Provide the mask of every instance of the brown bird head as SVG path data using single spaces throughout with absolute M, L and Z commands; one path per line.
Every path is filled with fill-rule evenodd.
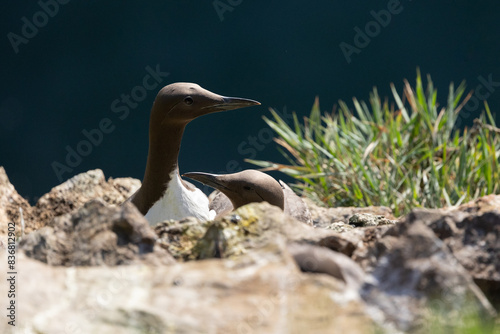
M 284 195 L 281 185 L 273 178 L 266 174 L 256 170 L 244 170 L 244 171 L 232 174 L 225 174 L 221 175 L 215 174 L 196 172 L 186 173 L 182 175 L 202 183 L 219 190 L 227 196 L 231 201 L 235 209 L 241 206 L 254 202 L 260 202 L 265 201 L 284 210 Z
M 203 115 L 215 112 L 237 109 L 260 104 L 259 102 L 248 99 L 222 96 L 209 91 L 196 84 L 179 82 L 168 85 L 162 88 L 157 95 L 153 107 L 151 115 L 151 125 L 174 124 L 185 125 L 194 119 Z

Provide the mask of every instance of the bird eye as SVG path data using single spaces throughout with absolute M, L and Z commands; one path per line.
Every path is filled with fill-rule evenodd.
M 184 100 L 184 103 L 188 105 L 192 105 L 193 104 L 193 100 L 192 98 L 188 96 L 188 98 L 187 96 Z
M 251 187 L 249 186 L 244 186 L 243 188 L 246 190 L 251 190 Z

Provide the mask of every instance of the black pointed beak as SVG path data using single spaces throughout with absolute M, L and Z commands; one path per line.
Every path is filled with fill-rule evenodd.
M 218 179 L 218 177 L 220 175 L 207 173 L 199 172 L 188 172 L 181 175 L 184 177 L 190 178 L 190 179 L 198 181 L 206 185 L 219 190 L 226 188 L 222 181 Z
M 204 107 L 203 109 L 206 113 L 213 112 L 232 110 L 256 105 L 260 105 L 261 103 L 257 101 L 249 99 L 233 97 L 222 97 L 222 102 L 216 104 Z

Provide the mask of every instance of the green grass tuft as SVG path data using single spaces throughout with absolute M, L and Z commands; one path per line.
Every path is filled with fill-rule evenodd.
M 457 88 L 450 84 L 446 106 L 440 107 L 437 101 L 437 92 L 429 76 L 425 90 L 418 70 L 415 88 L 405 80 L 402 95 L 391 85 L 394 102 L 381 101 L 375 88 L 370 95 L 369 104 L 353 99 L 354 111 L 350 110 L 346 103 L 339 101 L 339 108 L 330 114 L 321 114 L 317 97 L 309 116 L 301 123 L 294 113 L 294 124 L 289 125 L 271 108 L 272 119 L 264 118 L 265 122 L 280 136 L 274 140 L 281 146 L 280 150 L 290 164 L 284 165 L 266 161 L 246 160 L 268 170 L 279 170 L 299 181 L 295 186 L 316 202 L 331 206 L 360 206 L 381 205 L 390 207 L 397 216 L 404 214 L 415 207 L 434 208 L 457 205 L 488 194 L 499 192 L 500 176 L 498 165 L 500 150 L 500 131 L 497 127 L 488 105 L 485 102 L 485 110 L 470 129 L 456 129 L 455 124 L 461 110 L 472 94 L 464 97 L 465 83 L 460 84 Z

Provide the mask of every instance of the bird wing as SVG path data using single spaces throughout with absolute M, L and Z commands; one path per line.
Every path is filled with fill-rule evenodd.
M 215 211 L 216 215 L 219 217 L 224 215 L 232 211 L 233 211 L 234 208 L 231 202 L 227 196 L 218 190 L 214 190 L 209 196 L 209 210 L 211 210 Z
M 312 221 L 311 214 L 306 204 L 301 197 L 297 196 L 293 190 L 284 182 L 282 180 L 278 180 L 283 190 L 284 194 L 285 201 L 284 206 L 284 212 L 300 221 L 304 222 L 312 226 Z

